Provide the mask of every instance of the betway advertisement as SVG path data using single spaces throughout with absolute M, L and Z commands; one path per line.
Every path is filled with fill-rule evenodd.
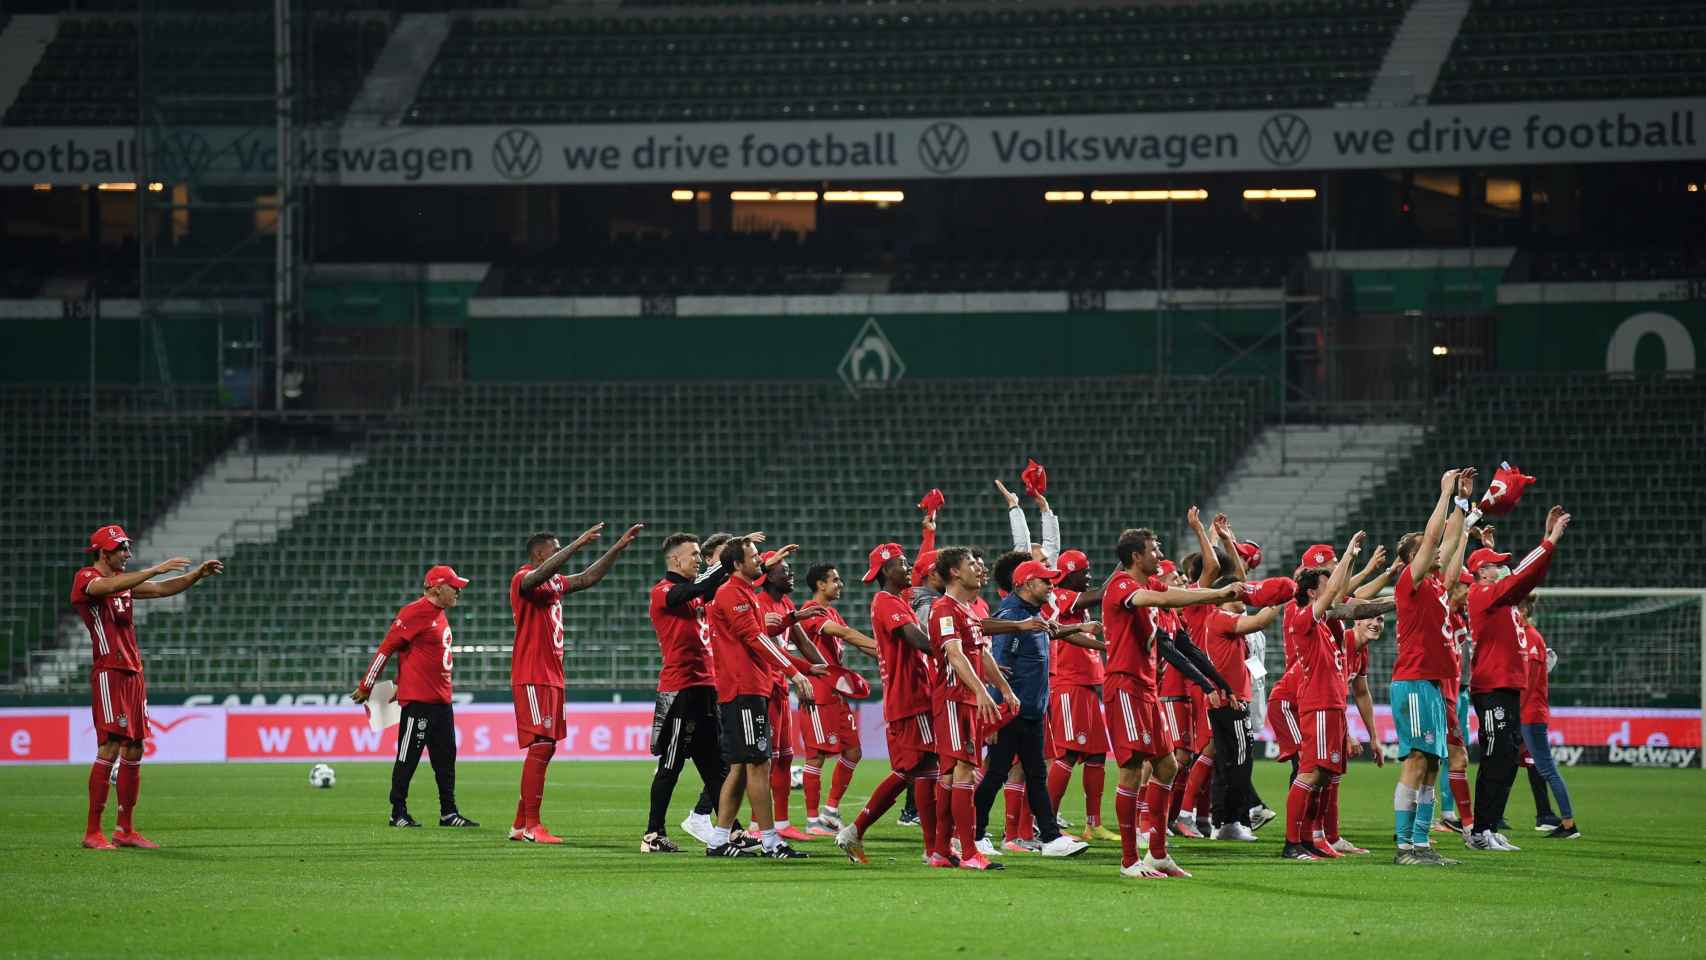
M 372 731 L 362 710 L 347 706 L 282 706 L 232 707 L 208 705 L 150 708 L 147 756 L 153 762 L 274 762 L 387 760 L 396 755 L 397 730 Z M 1700 710 L 1682 709 L 1553 708 L 1550 730 L 1556 756 L 1561 762 L 1680 767 L 1702 766 Z M 82 707 L 0 708 L 0 764 L 87 763 L 94 757 L 95 737 L 90 712 Z M 636 703 L 576 704 L 567 706 L 567 725 L 559 746 L 559 760 L 648 760 L 652 705 Z M 518 760 L 512 706 L 469 702 L 455 707 L 459 761 Z M 859 716 L 863 751 L 868 757 L 887 758 L 880 701 L 860 703 Z M 1388 707 L 1376 707 L 1376 724 L 1382 743 L 1392 744 L 1396 739 Z M 1366 741 L 1367 733 L 1354 709 L 1349 713 L 1351 732 Z
M 288 145 L 289 160 L 303 175 L 325 185 L 456 185 L 833 181 L 880 181 L 1010 177 L 1652 161 L 1706 158 L 1706 100 L 1682 98 L 1345 109 L 745 123 L 381 127 L 319 128 L 305 131 Z M 72 184 L 139 178 L 144 167 L 133 128 L 0 127 L 0 184 Z M 281 154 L 273 129 L 176 127 L 149 132 L 147 174 L 151 179 L 261 184 L 274 181 Z

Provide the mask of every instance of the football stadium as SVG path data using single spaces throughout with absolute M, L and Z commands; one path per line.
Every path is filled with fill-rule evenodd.
M 964 956 L 1705 955 L 1706 407 L 1706 5 L 1695 0 L 492 0 L 473 6 L 442 0 L 9 0 L 0 7 L 0 536 L 18 562 L 0 599 L 0 957 L 521 956 L 556 943 L 589 956 Z

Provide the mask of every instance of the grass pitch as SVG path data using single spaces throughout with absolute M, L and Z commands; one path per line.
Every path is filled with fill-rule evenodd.
M 485 825 L 469 832 L 438 829 L 431 773 L 424 762 L 415 780 L 412 809 L 429 826 L 413 831 L 385 827 L 389 764 L 338 764 L 338 786 L 325 792 L 307 786 L 307 765 L 146 765 L 137 822 L 164 850 L 97 852 L 79 849 L 87 771 L 80 767 L 0 767 L 0 956 L 358 956 L 388 958 L 554 954 L 576 957 L 876 957 L 942 955 L 1049 958 L 1142 956 L 1162 945 L 1178 956 L 1273 956 L 1403 950 L 1406 956 L 1706 956 L 1706 776 L 1699 771 L 1578 768 L 1567 772 L 1586 837 L 1550 842 L 1534 832 L 1528 787 L 1520 779 L 1508 812 L 1522 854 L 1473 853 L 1447 835 L 1441 848 L 1465 862 L 1451 869 L 1394 868 L 1390 860 L 1392 770 L 1358 762 L 1343 784 L 1344 834 L 1375 850 L 1371 856 L 1310 865 L 1279 861 L 1280 823 L 1263 829 L 1258 845 L 1176 841 L 1173 852 L 1195 879 L 1135 882 L 1118 877 L 1118 844 L 1100 844 L 1069 862 L 1008 854 L 1002 875 L 928 870 L 918 863 L 919 834 L 886 818 L 868 837 L 871 866 L 851 866 L 826 839 L 803 845 L 814 858 L 798 862 L 708 860 L 676 826 L 698 788 L 690 768 L 677 794 L 670 833 L 690 851 L 675 856 L 639 855 L 650 767 L 636 763 L 554 763 L 543 818 L 568 844 L 557 849 L 507 842 L 520 764 L 470 762 L 459 770 L 461 809 Z M 1284 799 L 1284 768 L 1259 762 L 1257 787 L 1276 809 Z M 883 771 L 880 763 L 865 762 L 842 809 L 850 817 Z M 1064 812 L 1081 823 L 1082 802 L 1076 778 Z

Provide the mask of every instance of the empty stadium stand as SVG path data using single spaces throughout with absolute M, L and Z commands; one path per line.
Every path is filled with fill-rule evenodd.
M 1402 0 L 1287 0 L 1283 2 L 1054 8 L 1005 7 L 876 8 L 720 16 L 669 14 L 587 17 L 477 17 L 458 20 L 408 114 L 408 123 L 610 123 L 1164 111 L 1319 106 L 1362 100 L 1407 6 Z
M 1431 98 L 1439 102 L 1468 102 L 1546 99 L 1597 99 L 1696 95 L 1706 91 L 1706 8 L 1686 0 L 1617 3 L 1603 0 L 1477 0 L 1463 25 Z
M 191 596 L 185 612 L 152 615 L 144 637 L 151 689 L 343 688 L 352 684 L 396 607 L 418 594 L 420 573 L 432 562 L 450 562 L 474 581 L 454 615 L 459 689 L 501 689 L 508 685 L 511 624 L 506 591 L 528 533 L 552 528 L 566 540 L 594 522 L 607 521 L 606 545 L 634 520 L 651 526 L 603 584 L 566 601 L 569 683 L 582 687 L 647 687 L 656 679 L 657 649 L 644 609 L 644 590 L 662 574 L 656 544 L 672 530 L 764 529 L 773 543 L 802 542 L 796 573 L 823 559 L 838 562 L 851 585 L 841 605 L 852 623 L 864 624 L 870 593 L 857 581 L 866 552 L 885 539 L 915 546 L 919 532 L 915 500 L 932 485 L 947 492 L 940 542 L 975 542 L 995 554 L 1007 548 L 1007 525 L 992 479 L 1015 476 L 1029 454 L 1050 465 L 1052 495 L 1070 543 L 1088 549 L 1098 570 L 1108 570 L 1111 542 L 1123 526 L 1150 524 L 1169 536 L 1189 502 L 1211 488 L 1256 430 L 1263 395 L 1257 382 L 1172 379 L 982 382 L 918 381 L 855 397 L 838 385 L 773 383 L 476 385 L 433 390 L 407 421 L 372 438 L 367 461 L 271 545 L 238 547 L 229 557 L 230 576 Z M 570 563 L 573 569 L 597 557 L 596 545 Z

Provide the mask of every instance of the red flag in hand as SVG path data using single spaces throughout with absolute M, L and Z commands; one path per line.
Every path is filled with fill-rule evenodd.
M 1484 515 L 1503 515 L 1514 509 L 1525 489 L 1536 481 L 1535 477 L 1524 474 L 1507 462 L 1502 462 L 1478 505 Z
M 931 488 L 916 506 L 926 513 L 933 515 L 945 504 L 945 497 L 939 488 Z
M 1045 468 L 1034 460 L 1028 458 L 1028 462 L 1021 475 L 1021 480 L 1028 495 L 1032 497 L 1042 496 L 1046 492 L 1047 476 Z

